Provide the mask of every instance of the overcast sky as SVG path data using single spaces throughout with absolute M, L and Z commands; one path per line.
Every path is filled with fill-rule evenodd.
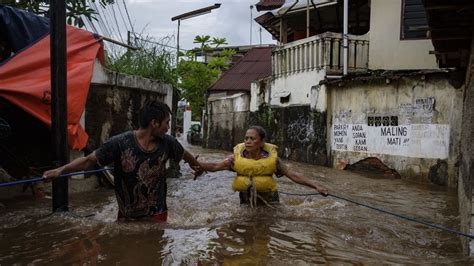
M 246 45 L 250 44 L 250 5 L 255 5 L 259 0 L 224 0 L 218 1 L 196 0 L 178 0 L 174 1 L 166 0 L 126 0 L 127 5 L 131 20 L 134 24 L 134 30 L 140 32 L 144 30 L 144 33 L 159 39 L 171 35 L 176 36 L 177 30 L 177 21 L 171 21 L 172 17 L 191 11 L 212 5 L 216 3 L 221 3 L 220 9 L 215 9 L 210 13 L 184 20 L 181 21 L 180 34 L 180 47 L 186 49 L 194 48 L 198 44 L 193 44 L 193 40 L 196 35 L 209 35 L 212 37 L 226 38 L 229 45 Z M 260 44 L 260 26 L 255 22 L 252 23 L 252 44 Z M 266 30 L 262 28 L 262 44 L 275 43 L 270 35 Z M 265 12 L 257 12 L 254 6 L 252 11 L 254 19 Z M 174 41 L 169 44 L 175 46 Z

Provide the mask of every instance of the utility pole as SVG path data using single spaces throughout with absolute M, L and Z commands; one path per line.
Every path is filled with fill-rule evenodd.
M 181 19 L 178 19 L 177 37 L 177 40 L 176 44 L 177 46 L 176 65 L 177 67 L 179 62 L 179 58 L 180 46 L 179 48 L 180 29 Z
M 130 46 L 131 46 L 131 31 L 127 30 L 127 45 Z M 127 52 L 126 56 L 129 57 L 130 57 L 130 48 L 127 48 Z
M 310 0 L 307 0 L 306 15 L 306 38 L 308 38 L 310 34 L 310 17 L 309 4 Z
M 343 74 L 345 77 L 348 73 L 348 0 L 344 0 L 343 21 L 343 61 L 344 65 L 343 66 Z
M 262 45 L 262 29 L 260 26 L 259 30 L 260 44 L 261 47 Z
M 67 118 L 68 114 L 67 107 L 67 79 L 66 24 L 66 5 L 65 0 L 52 0 L 50 3 L 51 16 L 50 27 L 50 44 L 51 66 L 51 127 L 53 158 L 53 167 L 58 167 L 69 162 L 69 152 L 67 134 Z M 53 180 L 52 189 L 53 212 L 64 212 L 68 211 L 68 178 L 57 178 Z
M 252 28 L 253 16 L 252 12 L 253 8 L 253 5 L 250 5 L 250 45 L 252 45 Z
M 220 8 L 221 4 L 217 2 L 216 4 L 206 7 L 187 12 L 171 18 L 171 21 L 178 21 L 177 40 L 176 49 L 177 47 L 176 62 L 176 67 L 178 67 L 180 46 L 179 47 L 180 37 L 180 28 L 181 20 L 184 20 L 198 16 L 210 13 L 214 9 Z M 171 107 L 172 111 L 172 122 L 171 127 L 173 137 L 176 129 L 176 119 L 177 101 L 178 103 L 177 94 L 177 88 L 173 89 L 172 105 L 174 106 Z M 175 84 L 178 88 L 178 77 Z

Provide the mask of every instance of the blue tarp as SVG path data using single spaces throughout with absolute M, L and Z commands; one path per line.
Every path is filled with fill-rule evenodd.
M 0 40 L 5 42 L 14 54 L 15 54 L 25 48 L 30 46 L 49 34 L 49 19 L 37 15 L 33 13 L 3 5 L 0 5 Z

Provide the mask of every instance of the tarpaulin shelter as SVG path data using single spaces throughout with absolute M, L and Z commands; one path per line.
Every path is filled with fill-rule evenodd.
M 49 19 L 37 15 L 32 13 L 6 6 L 0 4 L 0 96 L 29 113 L 51 127 L 51 84 Z M 97 57 L 104 64 L 104 56 L 102 38 L 96 34 L 68 25 L 66 30 L 67 34 L 67 85 L 68 125 L 68 140 L 70 148 L 79 150 L 87 146 L 88 136 L 79 123 L 81 116 L 84 111 L 89 88 L 93 73 L 94 63 Z

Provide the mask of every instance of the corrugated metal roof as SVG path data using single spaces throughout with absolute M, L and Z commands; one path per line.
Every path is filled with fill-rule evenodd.
M 250 91 L 251 82 L 255 80 L 267 77 L 271 75 L 271 55 L 272 47 L 260 47 L 258 48 L 254 48 L 250 50 L 232 67 L 226 72 L 212 85 L 208 89 L 208 91 Z

